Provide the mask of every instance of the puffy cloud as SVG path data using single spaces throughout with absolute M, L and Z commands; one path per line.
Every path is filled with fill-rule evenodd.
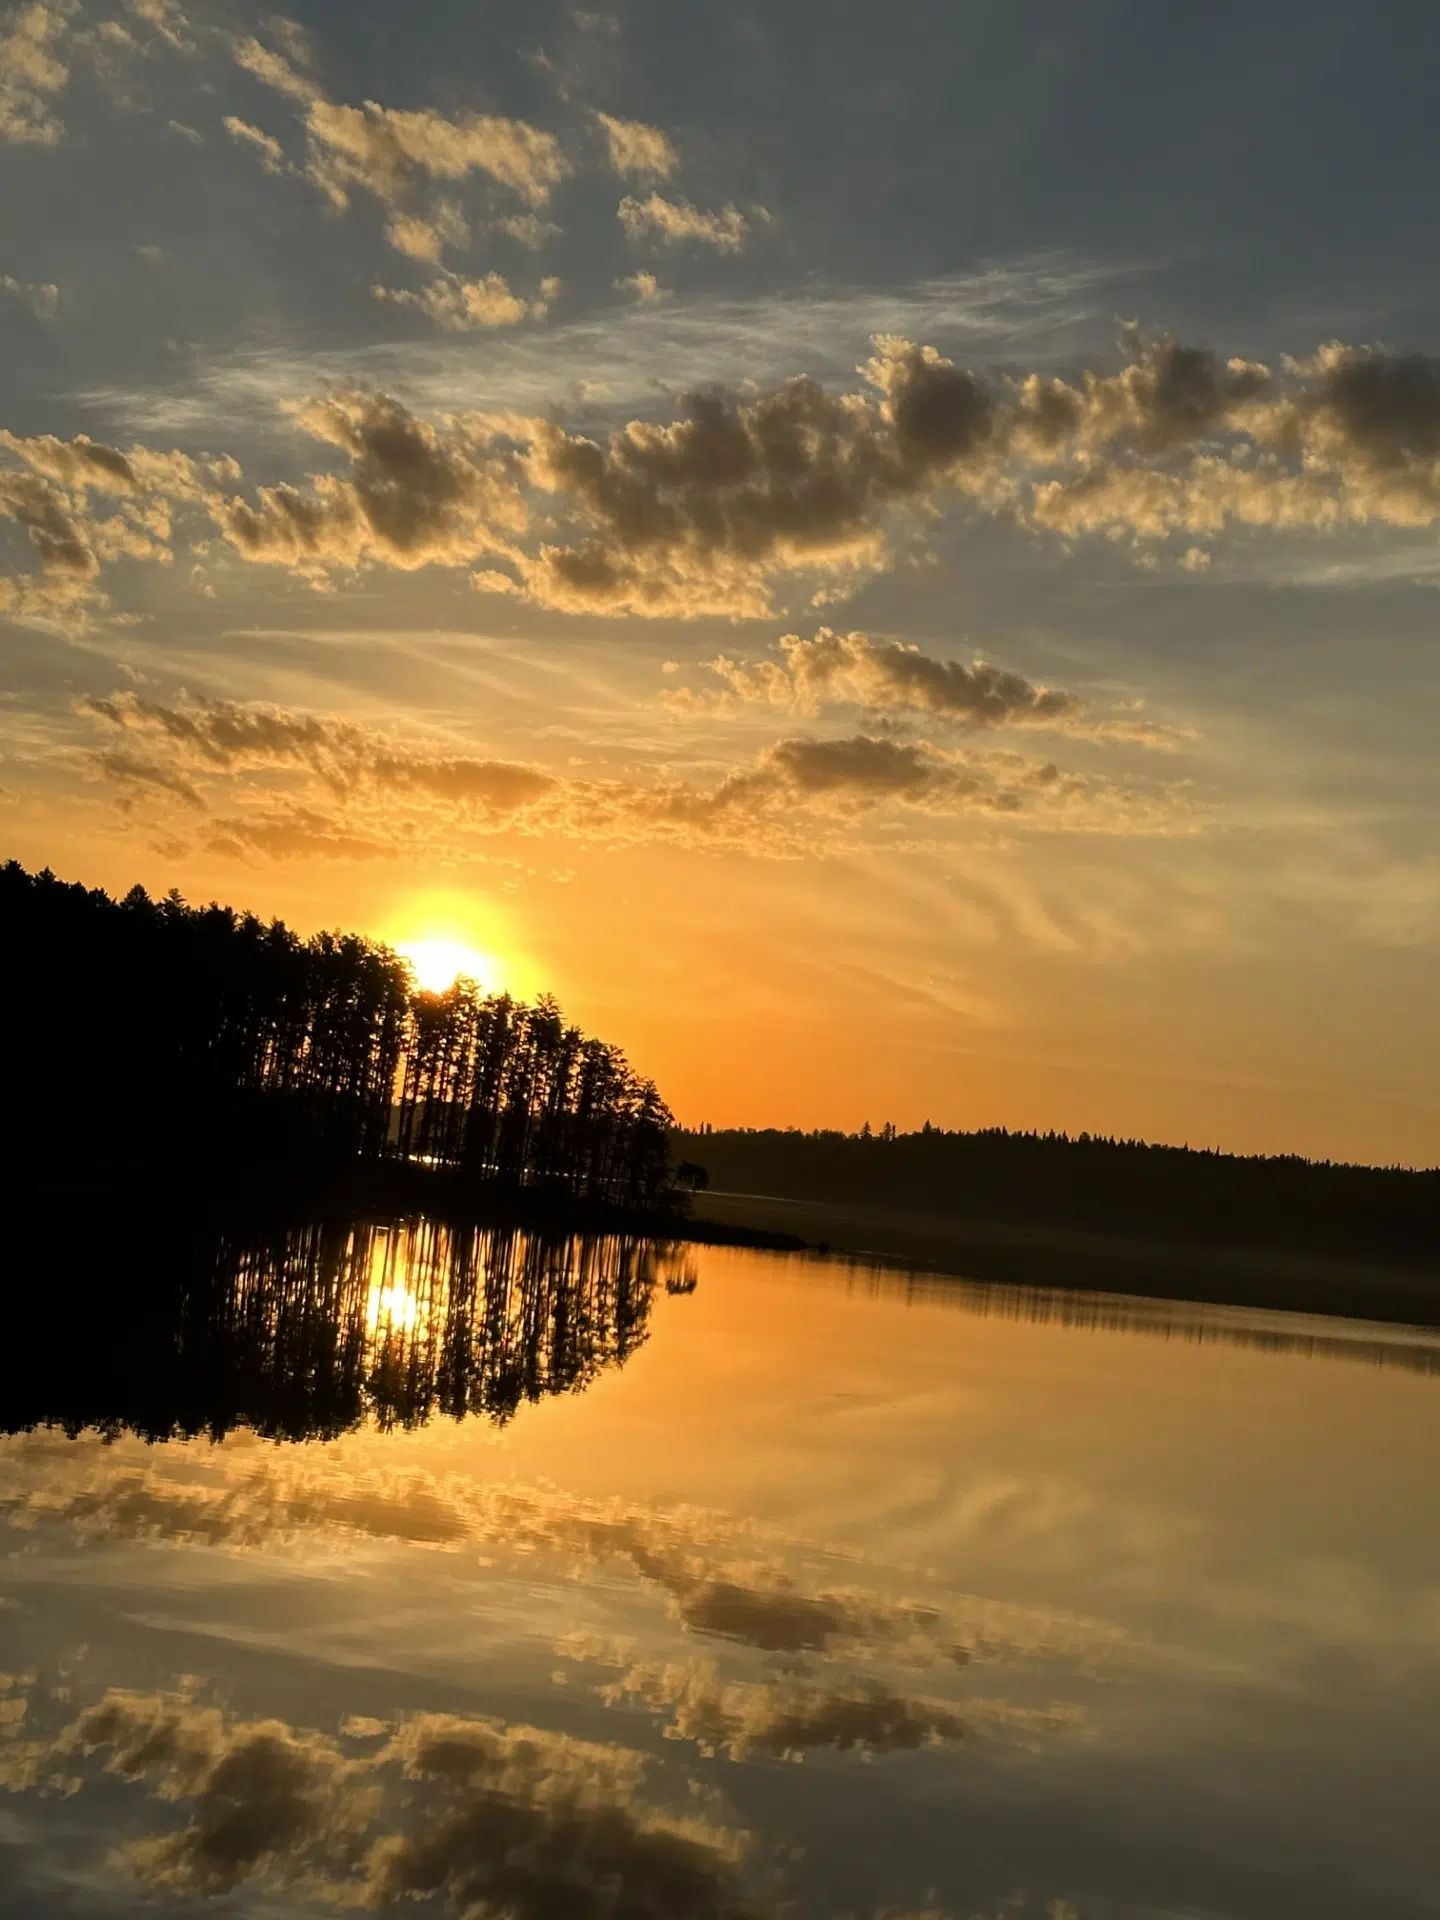
M 667 246 L 693 240 L 711 246 L 722 252 L 737 252 L 743 247 L 750 224 L 733 204 L 713 213 L 704 212 L 685 200 L 670 200 L 653 191 L 643 200 L 627 195 L 617 209 L 619 219 L 631 241 L 656 240 Z
M 48 435 L 23 438 L 0 429 L 0 451 L 21 463 L 20 470 L 0 469 L 0 515 L 24 528 L 38 561 L 38 574 L 0 579 L 0 613 L 50 624 L 83 624 L 87 610 L 104 601 L 96 582 L 102 562 L 124 557 L 169 563 L 172 496 L 200 500 L 217 463 L 206 470 L 183 454 L 136 449 L 125 452 L 82 436 L 68 442 Z M 94 493 L 121 497 L 120 511 L 104 519 L 97 516 L 88 497 Z
M 424 216 L 410 212 L 397 212 L 386 227 L 386 237 L 396 249 L 413 259 L 437 265 L 445 247 L 463 248 L 469 241 L 469 228 L 460 208 L 452 203 L 440 202 Z
M 510 591 L 556 611 L 613 615 L 771 617 L 782 584 L 814 603 L 840 597 L 869 573 L 895 565 L 897 543 L 921 533 L 948 496 L 1042 533 L 1153 542 L 1175 538 L 1175 564 L 1193 573 L 1206 565 L 1209 541 L 1232 525 L 1287 531 L 1333 529 L 1375 520 L 1416 529 L 1440 519 L 1440 364 L 1336 346 L 1275 376 L 1255 365 L 1165 343 L 1132 342 L 1132 360 L 1118 374 L 987 380 L 918 343 L 879 337 L 859 391 L 839 394 L 802 375 L 761 394 L 693 393 L 670 420 L 631 419 L 603 436 L 570 431 L 557 420 L 512 415 L 426 422 L 381 393 L 337 392 L 295 411 L 298 423 L 349 458 L 349 471 L 316 473 L 305 485 L 260 485 L 251 498 L 217 490 L 239 470 L 170 454 L 0 434 L 0 448 L 60 485 L 162 493 L 202 506 L 240 555 L 318 580 L 335 570 L 372 566 L 462 566 L 481 589 Z M 950 666 L 910 650 L 851 638 L 828 643 L 850 654 L 836 685 L 869 688 L 863 703 L 980 720 L 988 704 L 1030 697 L 991 668 Z M 542 314 L 559 287 L 549 279 L 527 300 L 496 273 L 475 280 L 444 272 L 421 291 L 379 290 L 454 330 L 506 324 Z M 421 255 L 447 243 L 440 209 L 423 218 L 396 211 L 395 239 Z M 1160 731 L 1130 722 L 1091 720 L 1071 712 L 1065 730 L 1161 743 Z M 731 691 L 752 698 L 764 669 L 737 669 Z M 1041 688 L 1032 718 L 1062 719 Z M 636 275 L 642 298 L 660 289 Z
M 333 102 L 305 67 L 302 48 L 292 43 L 284 56 L 251 36 L 234 42 L 234 58 L 254 77 L 292 101 L 301 113 L 308 143 L 303 173 L 337 210 L 344 210 L 356 190 L 371 194 L 392 215 L 404 212 L 411 192 L 424 180 L 458 181 L 477 173 L 536 208 L 543 205 L 570 169 L 554 136 L 526 123 L 494 115 L 474 114 L 451 118 L 434 111 L 392 109 L 370 100 L 358 107 Z
M 15 521 L 26 531 L 44 572 L 89 580 L 98 570 L 98 562 L 80 522 L 73 517 L 62 492 L 35 473 L 0 473 L 0 515 Z
M 864 371 L 872 392 L 834 396 L 806 375 L 750 400 L 712 391 L 690 395 L 682 418 L 665 426 L 635 420 L 613 431 L 604 445 L 547 422 L 533 422 L 528 474 L 533 484 L 556 495 L 588 533 L 571 546 L 548 546 L 518 563 L 523 585 L 533 599 L 568 610 L 763 617 L 770 612 L 771 576 L 815 571 L 849 577 L 890 563 L 885 524 L 896 510 L 915 514 L 946 484 L 981 493 L 991 486 L 1003 445 L 999 404 L 979 380 L 928 348 L 883 336 Z
M 657 304 L 669 297 L 668 291 L 662 287 L 654 274 L 641 269 L 632 275 L 617 279 L 613 284 L 617 290 L 631 292 L 642 306 Z
M 377 285 L 373 290 L 377 298 L 422 312 L 447 331 L 466 331 L 512 326 L 528 318 L 542 319 L 547 313 L 550 301 L 559 292 L 560 282 L 550 278 L 542 282 L 538 298 L 527 300 L 515 294 L 503 276 L 493 270 L 478 280 L 447 273 L 418 292 L 388 289 Z
M 672 143 L 662 130 L 641 122 L 620 119 L 598 112 L 597 118 L 605 133 L 611 169 L 624 177 L 665 179 L 673 173 L 678 165 L 678 156 Z
M 695 1742 L 707 1755 L 722 1752 L 737 1761 L 759 1754 L 796 1761 L 820 1749 L 872 1755 L 931 1747 L 985 1733 L 1009 1732 L 1024 1739 L 1071 1729 L 1083 1719 L 1080 1710 L 1065 1704 L 1029 1709 L 994 1700 L 966 1701 L 963 1714 L 953 1701 L 901 1693 L 879 1678 L 852 1679 L 837 1686 L 822 1686 L 795 1676 L 762 1682 L 725 1681 L 709 1661 L 631 1665 L 618 1680 L 599 1689 L 608 1705 L 636 1702 L 667 1718 L 666 1737 Z
M 32 0 L 11 10 L 0 22 L 0 142 L 55 145 L 65 131 L 54 110 L 54 100 L 69 82 L 67 46 L 77 7 L 74 0 Z
M 55 284 L 26 282 L 4 273 L 0 278 L 0 294 L 21 301 L 40 319 L 52 319 L 58 311 L 59 291 Z
M 741 661 L 722 655 L 708 665 L 727 691 L 718 695 L 697 694 L 684 687 L 660 696 L 676 712 L 712 712 L 729 697 L 814 715 L 828 705 L 851 703 L 875 712 L 917 711 L 979 729 L 1007 726 L 1039 727 L 1079 737 L 1172 748 L 1190 735 L 1136 719 L 1094 719 L 1086 701 L 1076 694 L 1036 685 L 979 659 L 971 663 L 937 658 L 906 642 L 874 639 L 861 632 L 840 634 L 822 626 L 809 639 L 793 633 L 779 640 L 780 660 Z
M 317 1733 L 299 1733 L 278 1720 L 243 1722 L 177 1694 L 140 1694 L 115 1690 L 79 1717 L 54 1747 L 56 1759 L 106 1752 L 105 1772 L 123 1779 L 153 1781 L 162 1799 L 190 1807 L 190 1822 L 171 1834 L 131 1843 L 122 1857 L 141 1878 L 170 1891 L 211 1896 L 226 1893 L 262 1868 L 341 1856 L 375 1814 L 377 1799 L 366 1765 L 346 1758 L 333 1741 Z
M 782 662 L 764 661 L 748 665 L 721 656 L 712 666 L 724 682 L 744 700 L 768 702 L 802 712 L 817 713 L 827 704 L 847 701 L 876 710 L 913 709 L 985 727 L 1007 724 L 1053 725 L 1079 716 L 1086 704 L 1075 694 L 1036 686 L 1021 677 L 977 660 L 972 664 L 938 659 L 905 642 L 873 639 L 864 633 L 839 634 L 824 626 L 808 639 L 792 633 L 779 640 Z
M 213 498 L 210 510 L 224 535 L 244 558 L 313 572 L 377 562 L 406 570 L 432 564 L 471 564 L 482 553 L 510 551 L 510 536 L 524 527 L 526 517 L 513 464 L 488 454 L 477 459 L 471 446 L 424 423 L 386 395 L 341 392 L 302 408 L 298 419 L 309 432 L 350 456 L 351 477 L 317 476 L 306 491 L 285 485 L 259 488 L 253 505 L 241 498 Z
M 339 1906 L 377 1906 L 439 1894 L 457 1913 L 504 1913 L 513 1920 L 548 1920 L 558 1912 L 601 1910 L 693 1920 L 720 1920 L 751 1911 L 740 1890 L 746 1836 L 644 1801 L 647 1762 L 640 1753 L 494 1719 L 426 1713 L 389 1727 L 350 1722 L 338 1738 L 273 1720 L 247 1721 L 178 1693 L 112 1692 L 83 1712 L 46 1750 L 36 1741 L 31 1769 L 78 1787 L 86 1760 L 102 1756 L 107 1775 L 145 1784 L 189 1816 L 179 1830 L 131 1842 L 120 1857 L 141 1880 L 172 1893 L 211 1897 L 226 1894 L 262 1871 Z M 353 1748 L 388 1733 L 380 1750 L 358 1756 Z
M 690 1817 L 675 1817 L 645 1806 L 637 1796 L 646 1763 L 637 1753 L 492 1721 L 428 1715 L 404 1723 L 376 1764 L 399 1761 L 407 1778 L 444 1796 L 440 1810 L 423 1813 L 406 1832 L 380 1840 L 370 1854 L 364 1897 L 372 1905 L 441 1894 L 458 1913 L 503 1913 L 513 1920 L 550 1920 L 558 1913 L 603 1911 L 680 1920 L 726 1920 L 753 1911 L 740 1892 L 739 1870 L 745 1851 L 745 1837 Z

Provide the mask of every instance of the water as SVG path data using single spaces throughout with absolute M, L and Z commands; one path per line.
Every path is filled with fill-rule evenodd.
M 10 1254 L 10 1334 L 0 1366 L 2 1427 L 0 1465 L 0 1915 L 331 1915 L 345 1908 L 538 1920 L 715 1920 L 731 1915 L 958 1920 L 1403 1920 L 1440 1914 L 1440 1492 L 1440 1339 L 1400 1329 L 969 1287 L 870 1266 L 737 1251 L 342 1227 L 245 1237 L 137 1233 L 118 1221 L 95 1242 L 58 1223 Z

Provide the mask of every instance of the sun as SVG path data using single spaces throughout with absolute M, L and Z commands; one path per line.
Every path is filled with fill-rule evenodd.
M 472 979 L 486 993 L 499 991 L 502 979 L 502 968 L 494 956 L 458 940 L 437 937 L 399 943 L 396 950 L 409 962 L 418 985 L 427 992 L 444 992 L 462 977 Z

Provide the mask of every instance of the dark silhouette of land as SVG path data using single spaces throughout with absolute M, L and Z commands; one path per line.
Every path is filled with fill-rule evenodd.
M 207 1195 L 213 1216 L 265 1199 L 289 1218 L 416 1216 L 557 1235 L 653 1234 L 790 1249 L 827 1241 L 998 1281 L 1103 1288 L 1440 1324 L 1440 1172 L 1249 1157 L 1080 1136 L 971 1132 L 679 1131 L 653 1083 L 636 1074 L 618 1049 L 569 1025 L 550 996 L 527 1003 L 459 979 L 446 993 L 422 992 L 393 950 L 355 935 L 299 936 L 280 922 L 133 890 L 122 900 L 10 864 L 0 869 L 0 1188 L 17 1195 L 82 1196 L 162 1217 Z M 848 1223 L 774 1213 L 780 1201 L 848 1210 Z M 718 1191 L 707 1220 L 689 1217 L 693 1193 Z
M 1440 1325 L 1440 1172 L 1311 1162 L 1294 1156 L 1252 1157 L 1091 1137 L 985 1131 L 953 1133 L 928 1126 L 917 1133 L 755 1130 L 675 1130 L 670 1151 L 705 1167 L 711 1191 L 708 1212 L 765 1224 L 848 1250 L 997 1282 L 1083 1287 Z
M 350 934 L 302 939 L 286 927 L 215 905 L 191 908 L 176 894 L 155 902 L 137 887 L 121 901 L 11 864 L 0 870 L 0 1008 L 6 1069 L 0 1113 L 0 1155 L 13 1178 L 101 1180 L 107 1166 L 182 1168 L 185 1181 L 256 1182 L 265 1171 L 292 1182 L 361 1172 L 417 1196 L 428 1173 L 450 1193 L 549 1196 L 559 1203 L 647 1215 L 676 1203 L 666 1152 L 671 1117 L 653 1084 L 635 1074 L 619 1050 L 568 1025 L 549 996 L 530 1004 L 459 981 L 444 994 L 418 991 L 404 962 L 386 947 Z

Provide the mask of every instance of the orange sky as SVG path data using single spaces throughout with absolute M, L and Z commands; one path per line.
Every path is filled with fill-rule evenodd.
M 686 1121 L 812 1126 L 1004 1124 L 1383 1161 L 1440 1161 L 1435 561 L 1440 494 L 1440 312 L 1398 214 L 1389 117 L 1336 144 L 1369 44 L 1338 15 L 1311 32 L 1312 83 L 1257 122 L 1249 97 L 1080 8 L 1042 36 L 1076 87 L 1012 95 L 1041 52 L 1017 14 L 972 46 L 960 21 L 876 45 L 826 15 L 823 86 L 787 12 L 761 56 L 701 8 L 699 65 L 658 19 L 430 8 L 413 28 L 382 8 L 287 23 L 235 6 L 200 24 L 168 5 L 92 33 L 88 6 L 46 3 L 0 22 L 0 139 L 11 184 L 0 318 L 0 854 L 122 891 L 134 882 L 405 943 L 458 940 L 516 992 L 555 991 L 573 1018 L 625 1049 Z M 1372 178 L 1366 236 L 1337 249 L 1323 167 Z M 1164 127 L 1248 126 L 1244 162 L 1193 137 L 1155 144 Z M 956 218 L 954 182 L 986 181 Z

